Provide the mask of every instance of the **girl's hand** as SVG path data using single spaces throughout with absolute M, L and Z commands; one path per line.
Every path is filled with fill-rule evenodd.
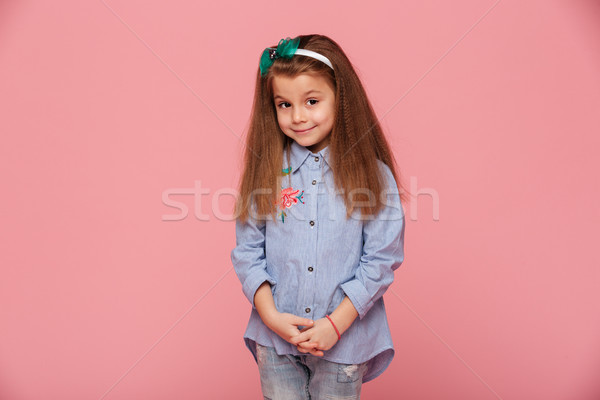
M 331 349 L 338 342 L 338 336 L 331 322 L 326 318 L 322 318 L 315 321 L 313 326 L 303 329 L 299 334 L 292 338 L 289 342 L 296 345 L 298 350 L 303 353 L 307 353 L 309 352 L 314 355 L 322 356 L 324 351 Z
M 274 311 L 264 318 L 263 322 L 273 331 L 286 341 L 293 344 L 297 344 L 296 342 L 292 342 L 291 339 L 298 336 L 301 332 L 298 328 L 298 326 L 305 326 L 303 330 L 312 327 L 314 323 L 311 319 L 304 318 L 288 313 L 281 313 L 277 311 Z

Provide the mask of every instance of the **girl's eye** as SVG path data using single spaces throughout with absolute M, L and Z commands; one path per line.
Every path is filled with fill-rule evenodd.
M 285 109 L 286 108 L 289 106 L 289 103 L 285 102 L 283 102 L 279 104 L 278 107 L 281 108 Z
M 319 101 L 315 99 L 311 99 L 307 101 L 311 102 L 315 102 L 313 103 L 310 104 L 313 105 L 314 105 Z

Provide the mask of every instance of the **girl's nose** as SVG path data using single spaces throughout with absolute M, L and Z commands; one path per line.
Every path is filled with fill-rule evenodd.
M 296 123 L 301 122 L 305 120 L 305 116 L 304 111 L 301 107 L 296 107 L 293 112 L 292 119 L 293 117 L 293 122 Z

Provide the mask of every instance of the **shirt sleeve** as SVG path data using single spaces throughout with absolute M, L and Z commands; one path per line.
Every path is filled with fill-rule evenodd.
M 254 296 L 258 288 L 263 282 L 268 281 L 272 286 L 276 285 L 276 280 L 267 273 L 265 251 L 265 231 L 266 223 L 264 220 L 258 221 L 253 219 L 252 214 L 245 223 L 236 219 L 236 246 L 231 252 L 231 260 L 237 275 L 241 282 L 243 292 L 254 308 Z
M 404 259 L 404 242 L 405 220 L 398 189 L 390 169 L 382 162 L 386 183 L 386 188 L 383 193 L 384 206 L 374 218 L 366 220 L 363 225 L 363 250 L 358 267 L 353 278 L 340 286 L 354 305 L 361 320 L 377 301 L 381 298 L 394 279 L 394 271 L 400 266 Z

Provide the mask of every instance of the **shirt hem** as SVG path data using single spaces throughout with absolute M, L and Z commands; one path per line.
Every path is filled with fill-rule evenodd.
M 363 378 L 363 384 L 373 380 L 381 375 L 389 366 L 395 355 L 395 350 L 393 346 L 387 345 L 371 353 L 366 360 L 356 361 L 350 361 L 327 357 L 325 354 L 322 358 L 330 362 L 346 364 L 361 364 L 366 362 L 367 365 L 385 352 L 390 351 L 390 356 L 385 359 L 386 361 L 377 370 L 370 374 L 371 368 L 368 368 L 366 375 Z M 298 356 L 307 355 L 299 352 L 284 353 L 280 354 L 274 346 L 273 343 L 264 343 L 250 337 L 244 336 L 244 341 L 246 346 L 253 356 L 256 363 L 258 363 L 256 352 L 256 344 L 261 344 L 259 345 L 275 348 L 275 352 L 279 355 L 284 355 L 288 354 Z

